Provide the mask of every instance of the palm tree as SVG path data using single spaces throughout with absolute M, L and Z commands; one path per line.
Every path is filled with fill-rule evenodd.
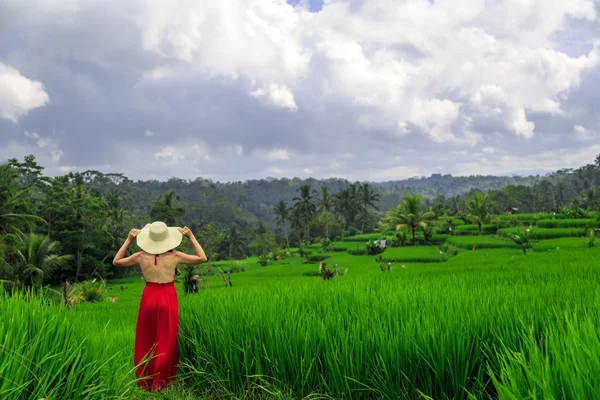
M 292 200 L 295 201 L 294 208 L 298 210 L 298 211 L 302 217 L 306 230 L 307 239 L 310 239 L 310 222 L 316 212 L 316 206 L 313 201 L 314 199 L 313 195 L 317 193 L 313 189 L 312 192 L 309 183 L 301 186 L 297 191 L 301 192 L 300 193 L 300 197 L 296 197 Z
M 181 208 L 177 207 L 174 207 L 172 203 L 174 194 L 173 191 L 169 191 L 165 194 L 164 199 L 158 199 L 152 207 L 150 214 L 151 219 L 155 221 L 164 221 L 167 225 L 172 226 L 176 224 L 176 218 L 184 215 L 185 211 Z M 179 196 L 176 196 L 176 200 L 180 200 Z
M 349 226 L 353 223 L 356 213 L 357 209 L 356 192 L 356 188 L 354 184 L 352 184 L 336 193 L 333 197 L 333 208 L 338 215 L 343 218 L 344 224 L 344 230 L 347 230 Z
M 374 192 L 374 190 L 370 187 L 368 183 L 364 183 L 366 184 L 361 185 L 358 192 L 358 198 L 360 202 L 361 212 L 363 217 L 362 218 L 361 233 L 364 233 L 364 228 L 368 215 L 368 209 L 371 207 L 375 208 L 375 204 L 379 199 L 380 195 Z
M 244 255 L 246 246 L 246 240 L 242 234 L 242 233 L 238 231 L 236 225 L 232 225 L 228 234 L 229 250 L 229 256 L 233 258 L 233 254 Z
M 318 206 L 317 213 L 324 216 L 325 220 L 325 237 L 329 240 L 329 229 L 328 231 L 329 223 L 329 216 L 331 215 L 333 207 L 333 196 L 328 192 L 329 188 L 324 185 L 321 189 L 321 197 L 317 199 L 317 204 Z
M 11 232 L 18 232 L 20 227 L 25 225 L 31 228 L 37 223 L 47 223 L 44 219 L 32 214 L 28 213 L 26 205 L 28 202 L 28 196 L 34 187 L 30 187 L 20 190 L 16 184 L 17 175 L 13 168 L 8 165 L 4 164 L 0 166 L 0 234 Z
M 521 246 L 523 254 L 526 254 L 527 247 L 530 247 L 530 228 L 525 229 L 521 228 L 514 233 L 508 232 L 507 236 L 517 244 Z
M 104 201 L 108 210 L 108 228 L 113 240 L 112 244 L 113 250 L 116 250 L 125 239 L 124 226 L 124 221 L 125 213 L 122 207 L 122 199 L 119 190 L 110 188 L 107 192 Z
M 275 222 L 277 227 L 283 225 L 286 236 L 287 247 L 289 250 L 289 240 L 288 231 L 285 224 L 290 218 L 290 209 L 285 201 L 281 200 L 278 205 L 273 208 L 273 211 L 275 215 L 273 222 Z
M 413 243 L 414 245 L 416 243 L 415 232 L 418 228 L 423 229 L 427 229 L 427 221 L 432 220 L 435 216 L 433 212 L 423 212 L 422 207 L 421 200 L 419 195 L 410 195 L 403 198 L 397 208 L 391 211 L 386 220 L 387 223 L 395 226 L 396 231 L 400 231 L 407 227 L 412 231 Z
M 22 236 L 22 241 L 16 253 L 15 274 L 17 282 L 39 289 L 44 279 L 47 279 L 55 269 L 66 265 L 72 259 L 71 255 L 60 255 L 60 245 L 57 241 L 52 241 L 49 237 L 33 233 Z
M 290 227 L 293 231 L 297 232 L 300 242 L 301 241 L 306 238 L 302 238 L 303 230 L 303 217 L 300 212 L 298 208 L 292 207 L 291 210 L 290 218 L 289 219 L 290 223 Z
M 470 220 L 478 225 L 478 230 L 480 235 L 482 232 L 482 225 L 489 220 L 491 211 L 494 207 L 493 203 L 485 193 L 478 192 L 468 199 L 466 209 L 466 213 Z
M 596 196 L 596 191 L 595 187 L 589 187 L 584 193 L 584 201 L 585 205 L 588 209 L 591 207 L 595 200 Z

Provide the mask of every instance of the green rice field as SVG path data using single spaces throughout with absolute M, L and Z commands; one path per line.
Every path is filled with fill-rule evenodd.
M 138 277 L 108 283 L 107 294 L 117 300 L 77 304 L 70 310 L 35 297 L 0 295 L 0 399 L 143 399 L 147 398 L 188 399 L 236 398 L 293 399 L 312 398 L 363 399 L 594 399 L 600 391 L 600 262 L 600 247 L 588 247 L 584 237 L 568 237 L 572 230 L 535 228 L 534 232 L 556 231 L 566 237 L 534 241 L 533 250 L 524 255 L 515 243 L 490 235 L 448 237 L 448 245 L 470 250 L 451 255 L 439 246 L 388 247 L 380 256 L 355 256 L 342 251 L 326 253 L 328 268 L 335 263 L 348 274 L 326 281 L 320 278 L 317 262 L 307 263 L 296 254 L 261 267 L 255 257 L 243 261 L 247 271 L 232 274 L 233 288 L 224 288 L 221 276 L 209 276 L 207 288 L 194 295 L 184 295 L 182 283 L 177 283 L 180 302 L 180 366 L 177 384 L 159 396 L 142 393 L 136 388 L 132 364 L 136 312 L 144 282 Z M 354 238 L 333 244 L 338 247 L 365 245 Z M 379 257 L 392 262 L 392 271 L 381 272 Z

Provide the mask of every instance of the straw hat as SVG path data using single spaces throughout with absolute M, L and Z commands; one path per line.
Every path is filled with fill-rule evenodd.
M 137 234 L 137 245 L 146 252 L 152 254 L 160 254 L 176 248 L 182 242 L 182 235 L 176 227 L 169 227 L 163 222 L 157 221 L 147 225 Z

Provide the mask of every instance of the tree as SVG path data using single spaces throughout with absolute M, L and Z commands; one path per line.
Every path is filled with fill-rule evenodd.
M 493 209 L 494 205 L 486 194 L 479 192 L 474 194 L 468 199 L 466 211 L 467 215 L 472 222 L 477 224 L 479 233 L 480 235 L 482 232 L 482 224 L 486 223 L 489 219 L 492 208 Z
M 306 235 L 307 239 L 310 239 L 310 221 L 316 213 L 316 206 L 314 203 L 314 195 L 317 192 L 313 190 L 311 191 L 310 185 L 306 184 L 301 186 L 296 192 L 300 192 L 300 197 L 296 197 L 292 200 L 295 202 L 294 207 L 302 218 L 302 222 L 306 230 Z
M 514 233 L 508 231 L 507 236 L 517 244 L 520 245 L 524 256 L 528 247 L 530 247 L 530 228 L 525 229 L 520 228 Z
M 209 223 L 204 225 L 197 235 L 196 235 L 199 242 L 202 243 L 203 250 L 204 250 L 210 263 L 216 261 L 219 255 L 218 250 L 222 241 L 225 239 L 224 233 L 217 228 L 214 222 Z
M 385 224 L 395 226 L 396 231 L 400 231 L 406 227 L 411 230 L 413 239 L 413 244 L 416 244 L 415 230 L 420 229 L 427 229 L 427 221 L 432 220 L 435 216 L 433 212 L 423 212 L 422 207 L 421 200 L 419 195 L 410 195 L 403 198 L 397 208 L 390 211 L 384 221 Z
M 343 219 L 343 226 L 346 231 L 351 226 L 354 221 L 357 209 L 356 195 L 356 189 L 355 185 L 350 185 L 345 188 L 334 194 L 333 203 L 333 208 L 338 215 Z
M 4 164 L 0 166 L 0 235 L 5 233 L 19 231 L 23 226 L 27 226 L 31 229 L 36 224 L 44 224 L 46 221 L 42 218 L 33 214 L 31 209 L 30 200 L 30 193 L 34 187 L 28 187 L 24 188 L 18 185 L 16 181 L 18 175 L 15 169 L 9 165 Z
M 364 183 L 366 184 L 361 185 L 358 192 L 358 199 L 360 203 L 361 211 L 361 218 L 362 222 L 361 227 L 361 233 L 364 233 L 365 224 L 368 219 L 368 214 L 369 208 L 375 208 L 376 203 L 379 199 L 380 195 L 374 192 L 374 190 L 370 187 L 368 183 Z
M 273 211 L 275 215 L 273 222 L 275 222 L 277 227 L 283 226 L 285 232 L 286 238 L 287 247 L 289 250 L 289 238 L 288 231 L 286 227 L 286 223 L 290 218 L 290 209 L 285 201 L 281 200 L 278 205 L 273 208 Z
M 263 258 L 269 253 L 273 251 L 277 250 L 277 244 L 274 235 L 271 233 L 264 233 L 257 236 L 251 244 L 250 247 L 253 252 Z
M 594 187 L 590 187 L 584 192 L 584 196 L 583 203 L 584 201 L 584 206 L 588 208 L 588 209 L 592 207 L 595 201 L 596 197 L 596 190 Z
M 9 159 L 7 163 L 17 171 L 18 179 L 18 183 L 23 186 L 28 187 L 36 185 L 42 178 L 42 172 L 44 169 L 44 167 L 40 166 L 33 155 L 26 155 L 22 163 L 15 158 Z
M 120 195 L 120 190 L 112 188 L 107 191 L 107 192 L 104 198 L 104 202 L 107 208 L 108 216 L 107 224 L 108 230 L 112 237 L 112 250 L 116 251 L 125 239 L 127 234 L 124 224 L 125 216 L 125 211 L 122 207 L 122 199 Z
M 97 273 L 103 277 L 111 267 L 107 259 L 111 256 L 114 245 L 112 235 L 108 232 L 110 220 L 108 216 L 107 206 L 100 192 L 96 188 L 87 189 L 82 174 L 69 174 L 64 176 L 54 178 L 43 190 L 43 197 L 40 205 L 39 212 L 48 222 L 48 235 L 62 244 L 65 254 L 71 254 L 74 260 L 74 264 L 68 264 L 57 270 L 53 276 L 56 282 L 68 279 L 79 280 L 80 275 L 88 277 Z
M 227 238 L 229 244 L 228 249 L 230 258 L 241 258 L 245 256 L 246 246 L 246 240 L 242 233 L 238 231 L 237 227 L 234 224 L 230 229 Z
M 326 185 L 321 188 L 321 197 L 317 198 L 317 214 L 323 216 L 325 225 L 325 237 L 329 240 L 329 217 L 332 213 L 333 207 L 333 196 L 329 193 L 329 189 Z
M 18 283 L 39 289 L 44 281 L 48 279 L 54 270 L 66 264 L 72 259 L 71 255 L 61 255 L 60 243 L 51 240 L 48 236 L 38 235 L 40 234 L 29 233 L 21 238 L 18 249 L 15 254 L 14 271 L 13 276 Z
M 152 207 L 150 212 L 150 216 L 153 221 L 161 221 L 170 226 L 175 226 L 177 218 L 186 214 L 183 208 L 173 206 L 173 198 L 174 194 L 173 191 L 169 191 L 164 195 L 164 199 L 158 199 Z M 180 197 L 176 195 L 176 200 L 179 201 Z

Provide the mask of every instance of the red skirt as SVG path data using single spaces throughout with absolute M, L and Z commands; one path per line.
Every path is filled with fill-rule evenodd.
M 174 282 L 166 283 L 157 283 L 147 282 L 141 298 L 136 326 L 136 333 L 134 353 L 134 360 L 139 386 L 145 390 L 154 391 L 162 389 L 175 379 L 178 357 L 178 301 Z

